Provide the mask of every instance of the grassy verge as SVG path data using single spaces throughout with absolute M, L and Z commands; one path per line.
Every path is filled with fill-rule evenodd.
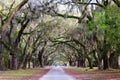
M 0 80 L 4 79 L 8 78 L 6 79 L 11 78 L 17 78 L 21 79 L 22 78 L 29 77 L 38 73 L 42 71 L 44 69 L 28 69 L 24 70 L 20 69 L 22 70 L 16 70 L 4 71 L 0 71 L 1 76 L 0 74 Z
M 107 73 L 120 73 L 120 69 L 114 69 L 102 70 L 98 70 L 98 68 L 97 67 L 93 67 L 93 69 L 91 69 L 88 67 L 84 68 L 80 67 L 72 67 L 68 68 L 79 72 L 99 72 L 97 73 L 101 72 L 104 73 L 102 72 Z
M 89 69 L 88 67 L 84 68 L 78 67 L 80 68 L 76 67 L 75 67 L 70 68 L 76 71 L 82 72 L 89 71 L 93 71 L 97 70 L 97 67 L 92 68 L 94 69 Z
M 84 68 L 70 67 L 69 69 L 73 71 L 75 71 L 79 73 L 77 74 L 83 76 L 87 77 L 98 78 L 102 78 L 107 76 L 112 78 L 115 77 L 119 77 L 120 75 L 120 70 L 116 69 L 102 70 L 98 70 L 95 66 L 93 69 L 85 68 Z

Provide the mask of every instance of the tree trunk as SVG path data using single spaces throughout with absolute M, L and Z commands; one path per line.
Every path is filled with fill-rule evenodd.
M 119 67 L 119 63 L 118 65 L 119 61 L 118 63 L 119 56 L 114 53 L 111 53 L 110 56 L 109 60 L 110 64 L 110 67 L 116 69 L 120 68 Z
M 93 69 L 93 64 L 91 63 L 93 63 L 91 58 L 87 57 L 90 69 Z
M 34 69 L 36 66 L 36 59 L 35 58 L 32 60 L 32 64 L 34 65 L 32 65 Z
M 118 55 L 118 67 L 120 70 L 120 55 Z
M 40 67 L 44 67 L 43 58 L 43 56 L 40 52 L 39 55 L 39 61 Z
M 0 70 L 2 70 L 3 66 L 3 65 L 2 62 L 3 64 L 2 57 L 2 45 L 0 41 Z M 1 40 L 2 40 L 1 36 L 0 39 Z
M 31 62 L 29 58 L 28 60 L 28 69 L 32 68 L 31 67 Z
M 25 61 L 23 63 L 22 69 L 26 69 L 27 67 L 27 58 L 25 58 Z
M 72 61 L 70 57 L 69 61 L 69 65 L 72 66 Z
M 107 53 L 104 53 L 103 56 L 103 69 L 105 70 L 109 68 L 109 61 Z
M 11 54 L 12 62 L 12 68 L 13 70 L 17 70 L 17 59 L 15 54 L 13 54 L 12 56 Z
M 45 43 L 41 50 L 39 51 L 38 58 L 40 66 L 40 67 L 44 67 L 44 62 L 43 57 L 44 49 L 45 51 L 46 41 Z
M 85 60 L 86 62 L 85 58 L 86 59 L 85 57 L 86 51 L 84 47 L 83 51 L 82 62 L 81 60 L 82 64 L 81 62 L 83 68 L 84 66 L 85 68 Z
M 98 60 L 98 69 L 101 70 L 103 69 L 102 59 L 102 55 L 101 54 L 102 50 L 100 49 L 97 50 Z
M 22 65 L 27 55 L 26 53 L 27 47 L 29 43 L 30 39 L 30 36 L 29 36 L 26 43 L 24 48 L 23 51 L 22 55 L 21 55 L 19 60 L 18 69 L 21 68 Z
M 103 69 L 103 67 L 101 55 L 102 54 L 98 53 L 98 69 L 101 70 Z
M 81 62 L 81 67 L 85 67 L 85 59 L 82 59 Z
M 37 57 L 36 57 L 32 60 L 33 64 L 33 68 L 39 67 L 39 62 Z
M 0 52 L 0 70 L 3 70 L 3 65 L 2 54 Z
M 11 58 L 11 62 L 12 66 L 11 64 L 13 70 L 17 70 L 18 68 L 18 63 L 16 53 L 17 55 L 18 50 L 18 46 L 16 45 L 14 45 L 14 52 L 12 52 L 14 53 L 10 52 Z
M 102 61 L 103 60 L 99 58 L 98 61 L 98 69 L 101 70 L 103 69 Z
M 11 60 L 9 56 L 8 63 L 8 68 L 11 69 Z
M 81 65 L 81 61 L 79 60 L 77 60 L 77 67 L 80 67 Z

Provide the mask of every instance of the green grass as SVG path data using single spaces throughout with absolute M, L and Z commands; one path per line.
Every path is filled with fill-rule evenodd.
M 29 69 L 25 70 L 13 70 L 2 72 L 0 72 L 0 73 L 4 73 L 0 75 L 0 76 L 5 77 L 21 77 L 30 76 L 36 74 L 38 72 L 40 72 L 40 69 Z
M 112 72 L 116 73 L 120 73 L 120 70 L 118 69 L 117 69 Z
M 78 67 L 80 68 L 76 67 L 72 67 L 69 69 L 72 69 L 76 71 L 82 72 L 87 71 L 93 71 L 97 70 L 97 67 L 92 68 L 94 69 L 89 69 L 89 67 L 84 68 Z
M 120 74 L 120 70 L 115 69 L 105 70 L 99 70 L 97 69 L 99 68 L 95 67 L 92 69 L 87 68 L 89 67 L 85 68 L 81 68 L 73 67 L 68 68 L 70 69 L 81 73 L 79 74 L 87 77 L 91 77 L 98 78 L 110 75 L 112 74 L 115 75 L 117 74 L 118 76 Z

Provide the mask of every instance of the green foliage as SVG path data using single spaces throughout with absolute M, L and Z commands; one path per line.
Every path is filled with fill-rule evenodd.
M 120 27 L 119 29 L 120 25 L 120 15 L 119 17 L 120 13 L 120 10 L 117 6 L 113 5 L 108 6 L 105 10 L 106 11 L 100 12 L 95 11 L 94 14 L 94 19 L 87 24 L 87 25 L 89 29 L 89 30 L 96 31 L 98 29 L 100 29 L 105 31 L 107 32 L 103 35 L 106 35 L 106 39 L 108 43 L 112 44 L 116 44 L 120 43 Z
M 102 12 L 101 13 L 96 11 L 94 13 L 94 19 L 92 21 L 88 22 L 88 24 L 87 25 L 89 30 L 95 30 L 96 28 L 104 30 L 108 27 L 107 26 L 105 22 L 106 22 L 105 14 L 106 13 Z
M 120 15 L 119 17 L 120 13 L 120 10 L 117 6 L 113 5 L 109 6 L 108 6 L 106 10 L 106 15 L 107 19 L 106 17 L 107 21 L 107 24 L 111 26 L 112 27 L 119 27 L 120 25 Z
M 107 35 L 106 33 L 107 37 L 107 42 L 111 43 L 112 44 L 119 44 L 120 42 L 120 27 L 116 28 L 108 28 L 107 31 Z
M 106 24 L 108 24 L 109 28 L 107 28 L 107 41 L 112 44 L 119 44 L 120 42 L 120 15 L 119 17 L 120 13 L 120 10 L 117 6 L 113 5 L 109 6 L 108 7 L 106 10 Z

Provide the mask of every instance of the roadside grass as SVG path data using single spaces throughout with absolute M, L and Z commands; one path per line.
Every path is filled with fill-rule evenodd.
M 118 69 L 113 69 L 103 70 L 99 70 L 97 69 L 99 68 L 95 67 L 92 69 L 87 68 L 89 67 L 84 68 L 78 67 L 80 68 L 75 67 L 71 67 L 68 69 L 70 69 L 74 71 L 79 72 L 80 75 L 83 76 L 90 77 L 99 78 L 108 76 L 112 76 L 111 77 L 115 75 L 116 76 L 120 76 L 120 70 Z
M 89 67 L 84 68 L 80 67 L 70 67 L 70 69 L 72 69 L 76 71 L 82 72 L 89 71 L 93 71 L 97 70 L 97 67 L 93 67 L 93 69 L 89 69 Z
M 10 78 L 22 77 L 26 77 L 31 76 L 35 74 L 36 74 L 42 70 L 43 69 L 28 69 L 24 70 L 20 69 L 21 70 L 14 70 L 4 71 L 0 71 L 0 75 L 1 73 L 0 77 L 7 78 L 5 77 Z
M 120 73 L 120 69 L 113 69 L 111 68 L 107 70 L 98 70 L 98 68 L 97 67 L 93 67 L 93 69 L 91 69 L 88 67 L 83 68 L 81 67 L 70 67 L 68 68 L 79 72 L 96 72 L 100 73 L 98 72 L 107 73 Z

